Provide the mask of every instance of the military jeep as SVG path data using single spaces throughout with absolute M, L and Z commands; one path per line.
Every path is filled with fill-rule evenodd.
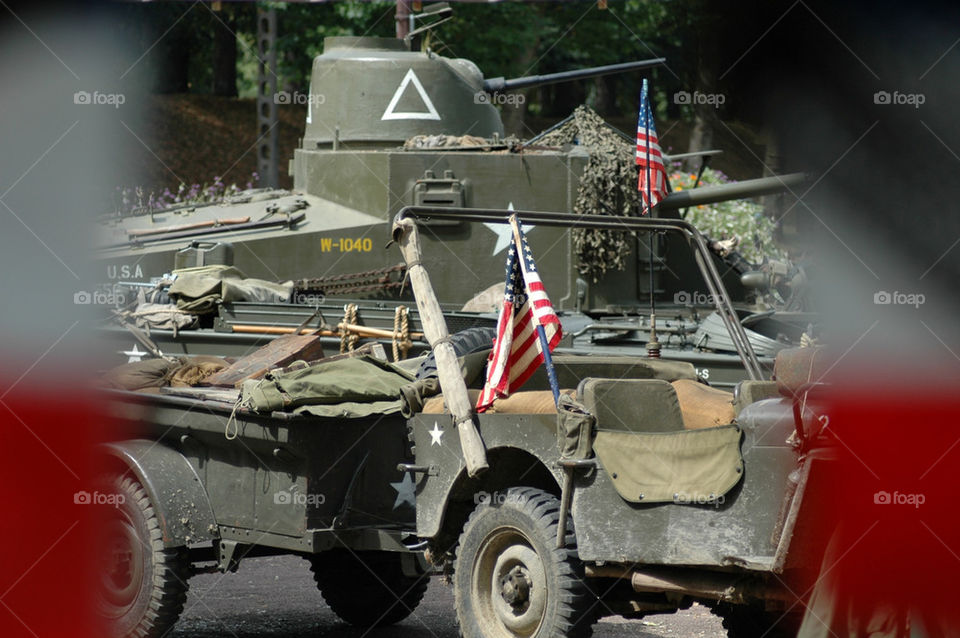
M 751 378 L 730 394 L 705 385 L 690 363 L 624 356 L 559 353 L 553 360 L 563 396 L 556 405 L 542 369 L 517 393 L 470 420 L 480 436 L 488 470 L 469 472 L 457 429 L 444 404 L 451 382 L 427 383 L 435 364 L 413 360 L 415 392 L 398 391 L 399 411 L 365 404 L 306 412 L 251 409 L 236 389 L 166 388 L 154 393 L 106 391 L 111 419 L 122 428 L 115 440 L 102 446 L 100 492 L 120 496 L 104 511 L 97 599 L 107 636 L 164 636 L 183 609 L 189 577 L 199 572 L 233 572 L 244 557 L 289 553 L 308 558 L 325 601 L 342 619 L 365 628 L 394 623 L 410 614 L 424 595 L 429 570 L 423 559 L 452 574 L 458 619 L 464 638 L 587 637 L 599 616 L 670 613 L 700 601 L 721 615 L 732 637 L 790 634 L 823 552 L 805 526 L 814 504 L 819 465 L 831 460 L 827 423 L 815 398 L 822 363 L 818 347 L 783 352 L 777 359 L 777 381 L 769 381 L 739 323 L 703 237 L 685 221 L 520 212 L 523 221 L 545 226 L 589 226 L 636 232 L 675 232 L 684 235 Z M 462 370 L 453 383 L 478 388 L 492 333 L 454 336 Z M 400 216 L 504 222 L 507 211 L 408 208 Z
M 823 445 L 825 422 L 813 399 L 823 367 L 821 348 L 786 350 L 777 358 L 775 382 L 759 367 L 738 321 L 726 322 L 752 377 L 730 393 L 707 386 L 689 363 L 637 357 L 554 354 L 553 363 L 564 396 L 555 408 L 543 368 L 518 392 L 474 420 L 485 447 L 489 470 L 470 476 L 455 429 L 441 398 L 430 399 L 410 420 L 416 462 L 403 468 L 417 473 L 417 534 L 429 542 L 428 560 L 452 572 L 458 618 L 464 638 L 563 637 L 588 636 L 597 617 L 617 614 L 630 618 L 674 612 L 699 601 L 721 616 L 731 636 L 795 635 L 803 609 L 803 597 L 819 566 L 822 549 L 805 525 L 816 497 L 817 466 L 832 459 L 830 445 Z M 572 216 L 521 211 L 524 223 L 611 228 L 636 232 L 677 232 L 686 237 L 722 317 L 734 316 L 713 260 L 696 228 L 680 220 Z M 460 209 L 455 217 L 491 223 L 506 221 L 504 212 Z M 438 209 L 410 208 L 397 217 L 445 219 L 454 214 Z

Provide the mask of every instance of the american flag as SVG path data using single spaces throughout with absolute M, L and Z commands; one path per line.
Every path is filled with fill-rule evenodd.
M 644 78 L 642 86 L 637 134 L 636 164 L 640 166 L 638 187 L 645 207 L 641 214 L 646 213 L 667 195 L 667 176 L 648 98 L 648 82 Z
M 553 350 L 562 338 L 562 330 L 560 321 L 551 304 L 535 266 L 532 254 L 517 219 L 517 231 L 508 251 L 506 267 L 505 298 L 498 320 L 497 337 L 488 362 L 486 382 L 477 402 L 477 412 L 483 412 L 491 406 L 496 398 L 507 395 L 524 384 L 544 360 L 542 348 L 537 327 L 543 327 L 549 351 Z M 522 245 L 518 251 L 516 235 L 519 235 Z

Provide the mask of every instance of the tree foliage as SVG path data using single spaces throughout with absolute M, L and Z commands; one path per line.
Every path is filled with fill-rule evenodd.
M 745 12 L 705 0 L 623 0 L 600 10 L 596 2 L 534 3 L 454 3 L 454 18 L 429 34 L 423 43 L 441 55 L 470 58 L 489 76 L 518 77 L 655 57 L 667 57 L 667 65 L 642 72 L 611 76 L 596 80 L 542 87 L 527 96 L 533 111 L 550 116 L 569 114 L 576 105 L 585 102 L 596 108 L 601 101 L 601 113 L 627 115 L 635 111 L 641 75 L 651 79 L 654 106 L 660 116 L 694 118 L 693 108 L 674 101 L 676 91 L 696 91 L 701 82 L 699 71 L 705 63 L 729 65 L 742 51 L 741 37 L 728 37 L 744 24 Z M 178 3 L 151 3 L 123 8 L 140 27 L 145 46 L 165 32 L 145 68 L 159 78 L 154 89 L 164 92 L 210 93 L 213 85 L 213 38 L 220 16 L 201 3 L 189 9 Z M 349 2 L 317 3 L 259 3 L 278 10 L 278 85 L 288 90 L 306 90 L 313 59 L 322 52 L 324 37 L 349 35 L 394 36 L 396 2 Z M 255 4 L 235 3 L 223 6 L 235 26 L 238 42 L 238 88 L 241 96 L 255 95 L 257 66 Z M 724 85 L 715 89 L 730 93 Z

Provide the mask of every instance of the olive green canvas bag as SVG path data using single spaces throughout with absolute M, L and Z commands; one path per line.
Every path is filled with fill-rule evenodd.
M 357 418 L 378 414 L 389 414 L 401 411 L 401 388 L 414 380 L 414 376 L 399 367 L 371 356 L 365 356 L 328 361 L 321 360 L 297 369 L 276 373 L 268 373 L 263 379 L 244 381 L 242 388 L 241 405 L 259 412 L 286 411 L 317 416 L 343 418 Z
M 588 458 L 593 455 L 592 442 L 596 420 L 585 408 L 582 404 L 565 394 L 561 394 L 557 409 L 557 420 L 558 436 L 561 458 L 580 460 Z

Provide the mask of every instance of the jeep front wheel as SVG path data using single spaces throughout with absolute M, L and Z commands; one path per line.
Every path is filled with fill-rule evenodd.
M 584 581 L 583 567 L 577 556 L 572 528 L 567 530 L 565 549 L 556 549 L 556 540 L 559 521 L 559 500 L 552 495 L 534 488 L 510 488 L 504 498 L 480 504 L 470 517 L 460 538 L 455 567 L 454 589 L 458 619 L 463 638 L 582 638 L 592 635 L 594 601 Z

